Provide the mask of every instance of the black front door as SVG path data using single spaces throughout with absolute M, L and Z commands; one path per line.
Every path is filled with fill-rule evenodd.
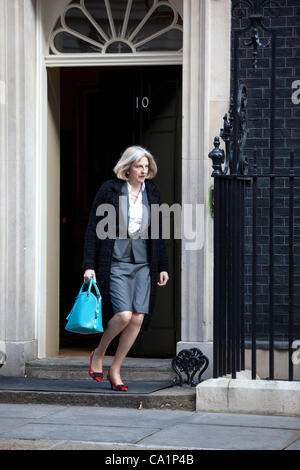
M 181 144 L 181 66 L 169 66 L 167 67 L 140 67 L 105 69 L 96 68 L 74 69 L 62 69 L 61 78 L 61 261 L 60 303 L 61 333 L 60 343 L 62 347 L 71 344 L 76 346 L 87 344 L 92 347 L 99 341 L 99 337 L 83 337 L 64 332 L 64 328 L 66 316 L 71 307 L 82 280 L 82 260 L 84 236 L 92 201 L 98 189 L 103 182 L 114 176 L 112 169 L 126 147 L 136 144 L 146 147 L 154 156 L 158 165 L 158 174 L 155 181 L 161 189 L 163 201 L 171 205 L 175 202 L 180 202 L 181 182 L 180 164 Z M 153 320 L 150 330 L 140 335 L 131 351 L 131 355 L 148 356 L 174 356 L 176 342 L 180 336 L 180 242 L 172 240 L 167 240 L 170 268 L 170 280 L 167 286 L 159 289 Z

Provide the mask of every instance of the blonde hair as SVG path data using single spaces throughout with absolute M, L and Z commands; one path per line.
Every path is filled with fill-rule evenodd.
M 154 159 L 152 155 L 149 151 L 142 147 L 138 146 L 129 146 L 123 153 L 121 157 L 113 169 L 114 172 L 119 179 L 127 180 L 126 174 L 129 170 L 132 164 L 137 163 L 141 158 L 146 157 L 148 158 L 149 166 L 148 174 L 146 178 L 151 179 L 155 177 L 157 173 L 157 166 Z

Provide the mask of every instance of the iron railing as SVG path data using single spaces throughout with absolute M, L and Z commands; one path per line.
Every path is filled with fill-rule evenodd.
M 286 155 L 279 155 L 276 147 L 278 135 L 276 120 L 280 114 L 277 103 L 278 77 L 277 71 L 278 29 L 265 26 L 264 8 L 272 7 L 272 14 L 278 15 L 276 7 L 280 6 L 276 0 L 232 0 L 232 13 L 240 26 L 232 28 L 231 98 L 229 112 L 224 117 L 224 124 L 220 134 L 226 149 L 221 150 L 219 136 L 214 139 L 214 148 L 209 155 L 213 162 L 214 192 L 214 354 L 213 377 L 231 374 L 234 379 L 238 371 L 246 369 L 246 353 L 251 352 L 251 375 L 255 380 L 258 368 L 257 359 L 257 349 L 264 349 L 268 355 L 268 378 L 287 378 L 294 381 L 295 369 L 300 361 L 294 350 L 300 346 L 300 257 L 300 172 L 294 164 L 294 150 L 284 148 Z M 267 102 L 267 125 L 262 124 L 264 141 L 259 143 L 260 148 L 246 144 L 247 134 L 247 96 L 254 97 L 264 97 Z M 276 366 L 276 349 L 285 349 L 288 353 L 285 377 L 280 377 Z M 251 78 L 264 77 L 260 85 L 251 83 Z M 255 98 L 255 106 L 259 113 L 260 98 Z M 287 150 L 290 156 L 289 161 L 286 157 Z M 258 86 L 263 90 L 258 94 Z M 250 85 L 247 90 L 248 77 Z
M 213 374 L 216 378 L 230 373 L 234 379 L 237 372 L 245 369 L 245 349 L 251 350 L 251 375 L 254 380 L 257 374 L 257 348 L 264 348 L 268 353 L 268 379 L 283 378 L 276 369 L 274 362 L 275 351 L 279 348 L 289 350 L 286 365 L 288 372 L 288 380 L 294 380 L 294 368 L 298 366 L 299 361 L 295 358 L 295 349 L 300 346 L 300 311 L 299 298 L 300 246 L 299 239 L 300 227 L 298 218 L 300 205 L 294 194 L 300 194 L 300 176 L 293 168 L 294 152 L 290 151 L 291 168 L 276 174 L 256 174 L 255 170 L 247 175 L 214 175 L 214 339 Z M 265 254 L 256 252 L 261 246 L 261 238 L 265 238 Z M 262 330 L 260 323 L 262 316 L 267 320 Z M 283 197 L 278 197 L 279 187 Z

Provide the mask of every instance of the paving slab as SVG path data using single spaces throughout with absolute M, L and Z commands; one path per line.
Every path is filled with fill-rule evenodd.
M 119 451 L 126 450 L 144 451 L 159 450 L 168 450 L 170 449 L 175 450 L 177 449 L 158 446 L 144 446 L 136 444 L 129 444 L 131 445 L 120 443 L 116 444 L 112 443 L 105 443 L 81 441 L 69 441 L 35 440 L 9 439 L 0 439 L 0 450 L 115 450 Z
M 253 415 L 230 413 L 203 413 L 197 412 L 191 414 L 182 420 L 186 423 L 201 424 L 223 425 L 230 426 L 269 428 L 283 429 L 300 430 L 300 418 L 296 417 Z
M 13 418 L 17 417 L 20 418 L 39 418 L 60 412 L 61 411 L 66 409 L 66 406 L 48 405 L 40 405 L 38 406 L 34 404 L 26 403 L 28 404 L 20 404 L 0 403 L 0 415 L 3 419 L 4 417 Z
M 146 448 L 138 445 L 116 444 L 88 442 L 68 441 L 54 445 L 51 450 L 119 450 L 117 451 L 124 450 L 133 450 L 137 451 L 144 450 L 144 451 L 149 450 L 159 450 L 159 448 L 157 447 Z
M 298 439 L 291 444 L 291 445 L 287 447 L 287 450 L 300 450 L 300 438 Z
M 18 427 L 22 426 L 27 423 L 27 419 L 21 418 L 20 419 L 16 417 L 12 419 L 10 418 L 4 418 L 0 416 L 0 436 L 7 433 L 9 431 L 10 431 L 14 432 Z
M 154 428 L 126 426 L 120 426 L 117 424 L 109 426 L 78 425 L 39 423 L 28 422 L 28 423 L 5 432 L 5 438 L 24 439 L 66 440 L 72 440 L 100 442 L 135 443 L 158 430 Z M 4 437 L 3 433 L 0 434 Z
M 56 447 L 62 443 L 59 441 L 36 440 L 4 439 L 0 439 L 0 450 L 49 450 Z
M 39 423 L 55 423 L 59 424 L 63 423 L 73 425 L 97 425 L 106 426 L 115 425 L 115 421 L 121 426 L 127 426 L 130 420 L 130 426 L 154 428 L 161 428 L 173 425 L 192 415 L 192 412 L 181 411 L 174 413 L 166 409 L 163 413 L 159 410 L 139 410 L 138 413 L 132 409 L 117 409 L 82 407 L 68 407 L 54 414 L 48 415 L 39 419 Z
M 284 448 L 286 444 L 293 434 L 291 431 L 286 430 L 237 427 L 207 425 L 183 424 L 178 424 L 170 428 L 164 429 L 150 436 L 143 439 L 142 443 L 145 445 L 168 444 L 172 443 L 172 445 L 187 448 L 218 450 L 275 450 Z
M 190 450 L 199 449 L 256 450 L 299 450 L 300 442 L 300 418 L 279 416 L 243 415 L 224 413 L 201 413 L 193 411 L 173 410 L 154 410 L 81 406 L 53 405 L 0 404 L 0 449 L 18 448 L 39 449 L 136 449 L 142 450 L 155 449 L 185 449 Z

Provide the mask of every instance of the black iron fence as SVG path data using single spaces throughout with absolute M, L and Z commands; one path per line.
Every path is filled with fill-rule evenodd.
M 243 248 L 244 237 L 241 232 L 243 215 L 244 214 L 243 205 L 244 187 L 247 182 L 235 176 L 225 175 L 216 175 L 214 185 L 214 329 L 213 333 L 214 339 L 213 376 L 218 377 L 231 373 L 233 378 L 237 377 L 236 372 L 245 369 L 245 348 L 244 307 L 243 276 L 243 261 L 244 257 Z
M 299 376 L 300 358 L 300 321 L 300 143 L 291 94 L 292 79 L 295 75 L 294 62 L 289 58 L 293 52 L 295 31 L 289 15 L 298 14 L 289 0 L 284 6 L 278 0 L 232 0 L 231 103 L 220 133 L 225 145 L 225 151 L 221 150 L 219 138 L 215 138 L 213 151 L 209 155 L 213 162 L 214 192 L 214 377 L 231 374 L 233 378 L 251 362 L 252 378 L 256 378 L 256 374 L 261 365 L 257 363 L 258 350 L 263 350 L 267 360 L 267 371 L 264 378 L 286 378 L 293 380 Z M 277 365 L 278 351 L 285 352 L 284 376 L 280 376 Z M 281 15 L 286 14 L 283 27 Z
M 296 351 L 300 344 L 300 203 L 300 176 L 293 168 L 294 152 L 290 152 L 291 168 L 281 172 L 261 175 L 254 172 L 246 176 L 217 174 L 214 180 L 214 377 L 230 374 L 235 378 L 237 372 L 245 369 L 245 349 L 251 350 L 251 364 L 252 378 L 256 379 L 257 369 L 257 349 L 263 348 L 268 354 L 268 376 L 263 378 L 283 378 L 276 369 L 274 363 L 274 354 L 278 348 L 288 351 L 286 366 L 288 373 L 288 380 L 293 380 L 295 367 L 300 367 Z M 262 317 L 267 328 L 258 328 Z

